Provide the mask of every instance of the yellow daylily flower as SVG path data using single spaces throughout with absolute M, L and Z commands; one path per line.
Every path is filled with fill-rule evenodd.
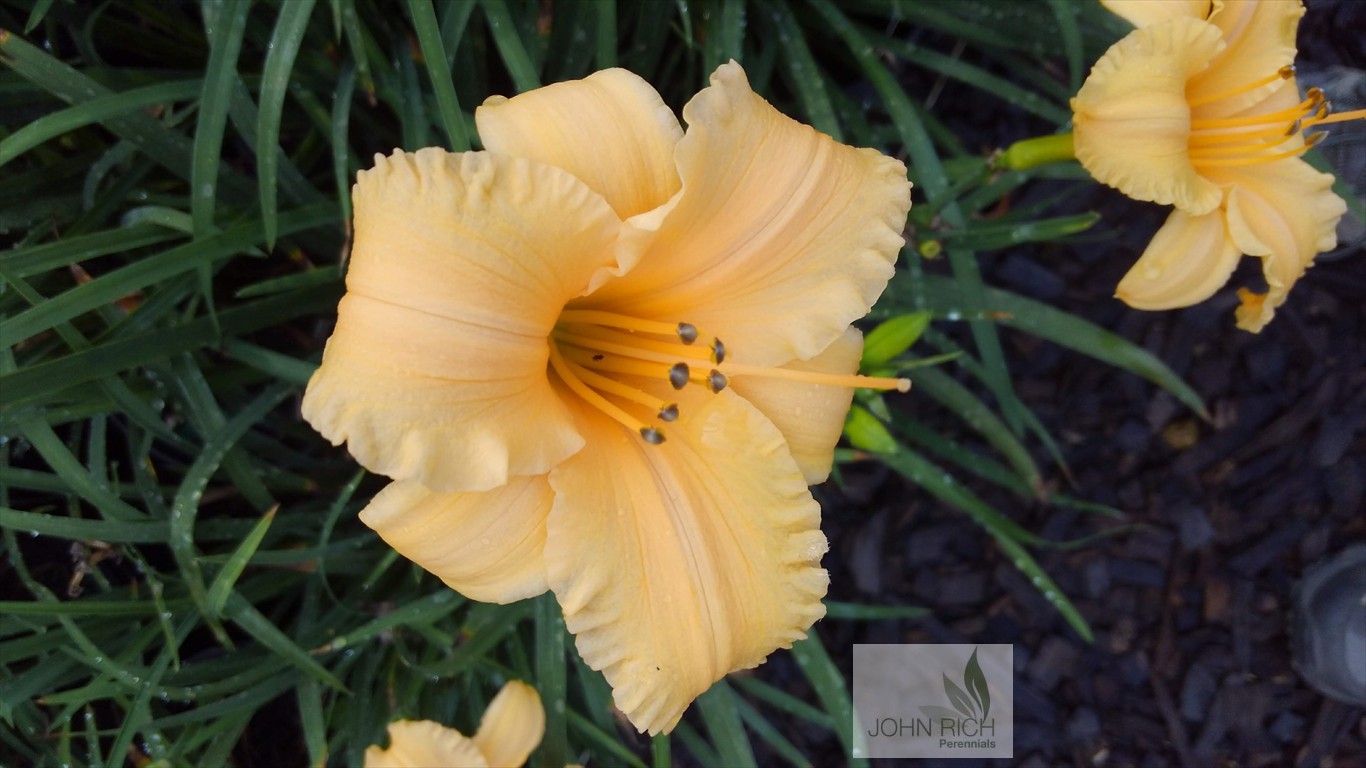
M 828 576 L 818 563 L 827 547 L 808 485 L 825 480 L 854 387 L 905 388 L 910 382 L 855 376 L 863 340 L 849 324 L 865 315 L 892 275 L 910 202 L 905 166 L 873 150 L 847 147 L 782 115 L 751 90 L 742 68 L 731 61 L 684 108 L 687 132 L 648 83 L 620 68 L 484 103 L 475 114 L 485 152 L 397 151 L 360 175 L 354 190 L 355 239 L 337 326 L 303 400 L 304 418 L 369 469 L 395 479 L 360 515 L 393 547 L 472 599 L 505 603 L 553 590 L 583 659 L 611 683 L 616 704 L 640 730 L 669 731 L 695 697 L 730 671 L 757 666 L 773 650 L 792 645 L 822 614 Z
M 1073 101 L 1075 156 L 1096 179 L 1137 199 L 1173 205 L 1176 209 L 1116 290 L 1117 297 L 1139 309 L 1165 309 L 1188 306 L 1206 299 L 1226 283 L 1243 254 L 1260 258 L 1268 290 L 1263 295 L 1242 289 L 1236 324 L 1245 331 L 1260 332 L 1317 254 L 1336 247 L 1336 226 L 1347 206 L 1331 189 L 1334 176 L 1316 171 L 1298 157 L 1323 134 L 1302 135 L 1303 130 L 1321 124 L 1360 118 L 1366 111 L 1332 115 L 1322 93 L 1312 88 L 1302 100 L 1294 80 L 1295 34 L 1304 9 L 1299 0 L 1101 0 L 1105 6 L 1138 26 L 1100 58 Z
M 516 768 L 523 765 L 545 734 L 545 714 L 540 697 L 534 688 L 520 681 L 508 681 L 490 703 L 474 736 L 466 737 L 458 731 L 431 721 L 395 721 L 388 726 L 390 745 L 386 750 L 375 745 L 366 749 L 363 759 L 364 768 Z

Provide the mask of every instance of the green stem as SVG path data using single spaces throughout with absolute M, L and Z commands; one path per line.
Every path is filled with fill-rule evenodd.
M 1001 153 L 997 161 L 998 167 L 1018 171 L 1060 161 L 1075 159 L 1072 133 L 1054 135 L 1038 137 L 1017 141 Z

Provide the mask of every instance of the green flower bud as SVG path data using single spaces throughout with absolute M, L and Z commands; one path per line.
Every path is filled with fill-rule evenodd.
M 932 316 L 930 312 L 916 312 L 891 318 L 883 322 L 868 333 L 865 337 L 861 364 L 861 368 L 865 370 L 875 366 L 881 366 L 909 349 L 919 338 L 927 327 Z
M 899 445 L 882 422 L 877 419 L 871 412 L 859 405 L 853 405 L 846 419 L 844 433 L 851 444 L 860 449 L 874 453 L 893 453 L 899 449 Z

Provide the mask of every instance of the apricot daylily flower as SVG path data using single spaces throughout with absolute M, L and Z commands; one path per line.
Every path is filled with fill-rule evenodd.
M 1304 9 L 1298 0 L 1101 0 L 1105 6 L 1138 26 L 1100 59 L 1073 101 L 1075 155 L 1094 177 L 1136 199 L 1173 205 L 1176 209 L 1117 288 L 1116 296 L 1138 309 L 1165 309 L 1187 306 L 1208 298 L 1230 278 L 1242 253 L 1260 258 L 1268 290 L 1263 295 L 1242 289 L 1236 324 L 1247 331 L 1259 332 L 1318 253 L 1336 247 L 1335 227 L 1347 207 L 1331 190 L 1333 175 L 1318 172 L 1298 157 L 1323 134 L 1302 135 L 1302 131 L 1317 125 L 1362 117 L 1363 111 L 1332 115 L 1322 93 L 1313 88 L 1302 99 L 1294 80 L 1295 34 Z
M 390 746 L 383 750 L 377 745 L 367 748 L 364 754 L 364 768 L 495 768 L 515 768 L 523 765 L 544 736 L 545 714 L 539 695 L 533 687 L 519 681 L 509 681 L 491 701 L 474 736 L 466 737 L 458 731 L 431 721 L 395 721 L 388 726 Z
M 854 387 L 904 388 L 909 382 L 855 376 L 863 342 L 850 323 L 865 314 L 891 277 L 910 201 L 904 165 L 873 150 L 849 148 L 780 114 L 751 90 L 742 69 L 732 61 L 684 108 L 687 134 L 654 90 L 639 77 L 617 68 L 506 99 L 491 97 L 475 114 L 486 152 L 399 151 L 360 175 L 354 191 L 355 241 L 336 328 L 303 401 L 307 421 L 369 469 L 395 479 L 362 513 L 362 519 L 399 551 L 474 600 L 509 602 L 553 590 L 584 661 L 607 676 L 617 705 L 639 729 L 655 733 L 672 728 L 691 701 L 729 671 L 756 666 L 774 649 L 791 646 L 821 616 L 828 577 L 818 564 L 827 546 L 808 484 L 825 480 Z

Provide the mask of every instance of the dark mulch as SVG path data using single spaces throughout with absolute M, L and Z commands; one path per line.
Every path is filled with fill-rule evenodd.
M 1055 466 L 1050 473 L 1057 489 L 1122 509 L 1126 521 L 1023 502 L 1007 494 L 985 494 L 996 506 L 1026 527 L 1058 542 L 1134 525 L 1081 550 L 1040 552 L 1040 560 L 1097 633 L 1094 644 L 1082 640 L 973 522 L 885 471 L 847 471 L 847 490 L 826 489 L 826 529 L 836 547 L 829 560 L 835 599 L 926 606 L 934 619 L 856 624 L 826 620 L 819 631 L 847 670 L 851 643 L 1014 643 L 1017 763 L 1022 765 L 1257 766 L 1366 765 L 1366 722 L 1363 711 L 1324 697 L 1296 675 L 1290 653 L 1292 588 L 1308 566 L 1366 537 L 1366 397 L 1365 256 L 1360 245 L 1319 260 L 1262 335 L 1234 329 L 1235 285 L 1257 286 L 1258 263 L 1248 258 L 1228 288 L 1201 306 L 1162 314 L 1133 311 L 1112 298 L 1113 288 L 1167 214 L 1099 188 L 1066 211 L 1100 210 L 1106 241 L 989 253 L 981 266 L 988 282 L 1046 301 L 1113 330 L 1156 354 L 1199 391 L 1211 410 L 1207 422 L 1146 381 L 1017 332 L 1002 330 L 1017 389 L 1061 443 L 1076 483 L 1069 487 Z M 1356 17 L 1366 17 L 1366 4 L 1318 4 L 1305 28 L 1321 45 L 1302 45 L 1301 72 L 1332 65 L 1364 66 Z
M 1360 514 L 1366 483 L 1366 340 L 1359 303 L 1364 292 L 1359 256 L 1318 265 L 1295 289 L 1290 303 L 1259 337 L 1233 329 L 1231 290 L 1200 307 L 1173 313 L 1135 313 L 1108 296 L 1126 267 L 1163 212 L 1131 209 L 1122 242 L 1112 248 L 1052 250 L 996 256 L 988 275 L 1033 275 L 1014 287 L 1028 293 L 1061 280 L 1057 304 L 1141 343 L 1175 368 L 1207 400 L 1212 418 L 1206 423 L 1150 383 L 1012 332 L 1005 332 L 1019 391 L 1061 442 L 1081 497 L 1118 507 L 1129 515 L 1124 522 L 987 495 L 999 508 L 1032 530 L 1060 542 L 1135 523 L 1138 528 L 1079 550 L 1041 553 L 1041 562 L 1097 632 L 1094 645 L 1081 639 L 971 521 L 891 476 L 853 474 L 852 499 L 833 498 L 827 528 L 838 547 L 831 560 L 834 597 L 857 602 L 889 602 L 930 607 L 935 619 L 853 625 L 827 621 L 821 627 L 829 647 L 847 655 L 850 643 L 951 642 L 1015 644 L 1016 754 L 1024 765 L 1319 765 L 1332 754 L 1340 765 L 1366 764 L 1366 722 L 1359 711 L 1315 693 L 1292 670 L 1289 649 L 1291 588 L 1307 566 L 1366 536 L 1366 518 Z M 870 493 L 874 502 L 856 515 L 852 511 Z

